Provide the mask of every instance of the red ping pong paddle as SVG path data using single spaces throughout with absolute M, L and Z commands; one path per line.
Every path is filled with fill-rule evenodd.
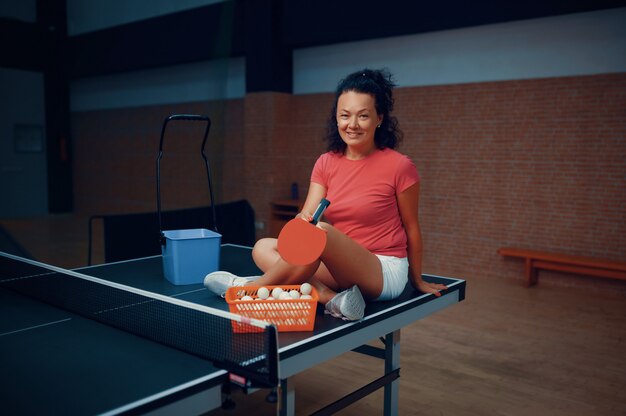
M 278 237 L 277 247 L 280 255 L 287 263 L 294 265 L 306 265 L 311 263 L 318 259 L 325 248 L 326 242 L 326 231 L 316 226 L 319 219 L 330 203 L 327 199 L 323 198 L 316 210 L 311 221 L 309 222 L 301 218 L 295 218 L 289 221 L 282 229 Z

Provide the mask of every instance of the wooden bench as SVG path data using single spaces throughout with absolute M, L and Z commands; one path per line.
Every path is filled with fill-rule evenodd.
M 525 260 L 525 286 L 529 287 L 537 283 L 539 269 L 555 271 L 578 274 L 590 276 L 626 280 L 626 262 L 618 262 L 609 260 L 587 257 L 553 253 L 515 248 L 506 247 L 498 249 L 498 254 L 507 257 L 521 258 Z

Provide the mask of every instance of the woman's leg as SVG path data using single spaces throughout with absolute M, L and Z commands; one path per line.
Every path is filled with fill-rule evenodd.
M 340 289 L 346 289 L 356 284 L 365 298 L 374 299 L 379 296 L 383 288 L 383 280 L 382 267 L 378 257 L 331 225 L 326 223 L 320 223 L 321 227 L 327 231 L 327 243 L 321 258 L 323 263 Z
M 325 265 L 319 259 L 310 265 L 297 267 L 288 264 L 279 256 L 276 239 L 264 239 L 257 242 L 253 251 L 253 257 L 260 269 L 265 271 L 264 275 L 255 281 L 254 285 L 271 285 L 300 284 L 307 281 L 316 288 L 320 303 L 325 305 L 326 312 L 336 317 L 348 320 L 357 320 L 363 318 L 365 303 L 358 285 L 347 282 L 348 289 L 340 291 L 342 289 Z M 322 257 L 332 258 L 334 256 L 322 253 Z M 337 247 L 341 247 L 343 242 L 339 239 Z M 329 240 L 335 240 L 336 236 L 330 236 Z M 349 245 L 352 245 L 351 239 L 347 239 Z
M 337 286 L 327 269 L 320 261 L 316 261 L 313 265 L 301 267 L 290 265 L 283 261 L 277 249 L 277 239 L 273 238 L 265 238 L 257 241 L 252 252 L 253 258 L 256 264 L 264 273 L 262 277 L 255 281 L 255 285 L 266 285 L 299 284 L 303 283 L 307 281 L 317 289 L 320 303 L 325 304 L 337 294 Z M 312 277 L 307 278 L 315 267 Z M 323 281 L 329 283 L 330 287 L 322 282 Z
M 320 296 L 320 302 L 325 303 L 329 300 L 339 291 L 357 285 L 366 298 L 375 298 L 379 296 L 383 287 L 382 269 L 378 258 L 353 240 L 329 224 L 322 222 L 318 224 L 327 232 L 327 244 L 319 260 L 309 265 L 303 266 L 294 266 L 287 263 L 281 258 L 277 250 L 277 239 L 262 239 L 258 241 L 253 250 L 253 257 L 258 267 L 265 273 L 255 284 L 263 285 L 298 284 L 308 281 L 317 288 Z

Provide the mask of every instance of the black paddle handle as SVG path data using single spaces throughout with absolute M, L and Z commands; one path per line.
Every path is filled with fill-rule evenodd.
M 323 213 L 330 204 L 330 201 L 324 198 L 323 197 L 313 215 L 311 222 L 311 224 L 316 225 L 321 217 Z

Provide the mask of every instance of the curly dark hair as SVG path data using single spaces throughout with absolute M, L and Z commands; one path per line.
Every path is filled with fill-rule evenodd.
M 367 68 L 348 75 L 348 76 L 340 81 L 335 92 L 334 104 L 328 120 L 325 140 L 327 141 L 327 150 L 337 153 L 343 153 L 347 146 L 340 136 L 337 126 L 337 103 L 339 98 L 344 92 L 353 91 L 368 94 L 374 97 L 377 114 L 384 117 L 380 127 L 375 130 L 375 143 L 378 149 L 390 148 L 395 150 L 402 139 L 403 135 L 399 128 L 397 119 L 391 115 L 394 104 L 392 90 L 396 85 L 392 79 L 392 75 L 386 70 L 372 70 Z

